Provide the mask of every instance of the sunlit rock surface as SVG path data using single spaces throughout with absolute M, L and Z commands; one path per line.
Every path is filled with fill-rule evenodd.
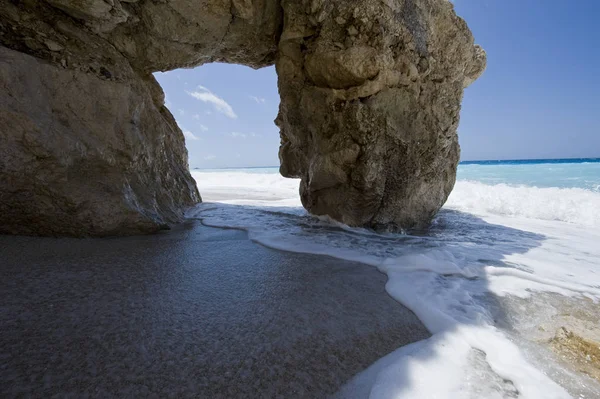
M 425 225 L 443 204 L 453 187 L 459 154 L 456 132 L 463 89 L 480 75 L 485 67 L 485 52 L 473 44 L 471 33 L 447 0 L 324 1 L 320 0 L 90 0 L 0 1 L 0 229 L 2 233 L 44 235 L 120 235 L 152 232 L 182 220 L 184 210 L 201 200 L 189 171 L 183 136 L 165 105 L 163 92 L 150 74 L 182 67 L 192 67 L 215 61 L 244 64 L 256 68 L 276 64 L 282 103 L 276 123 L 281 127 L 281 171 L 284 176 L 301 178 L 301 196 L 304 206 L 313 214 L 326 214 L 347 224 L 375 227 L 417 227 Z
M 282 99 L 277 123 L 281 129 L 282 145 L 280 149 L 281 171 L 284 176 L 301 178 L 301 198 L 306 209 L 315 214 L 326 214 L 349 225 L 392 228 L 422 227 L 427 224 L 444 203 L 453 188 L 459 156 L 457 130 L 463 89 L 480 75 L 485 67 L 485 52 L 473 43 L 473 38 L 464 21 L 455 15 L 451 3 L 441 0 L 399 0 L 377 1 L 365 0 L 332 2 L 322 1 L 303 2 L 283 0 L 285 20 L 277 61 L 280 94 Z

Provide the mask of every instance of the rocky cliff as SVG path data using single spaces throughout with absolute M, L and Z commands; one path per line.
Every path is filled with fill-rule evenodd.
M 301 177 L 301 199 L 306 209 L 315 214 L 326 214 L 349 225 L 391 229 L 425 226 L 444 203 L 453 188 L 459 156 L 457 129 L 463 89 L 483 72 L 486 58 L 482 49 L 473 44 L 473 38 L 464 21 L 456 16 L 451 3 L 444 0 L 396 0 L 312 1 L 309 6 L 295 0 L 283 0 L 285 23 L 279 46 L 277 61 L 281 106 L 277 122 L 281 130 L 281 171 L 284 176 Z
M 184 209 L 201 200 L 189 171 L 183 136 L 164 103 L 164 96 L 151 72 L 195 66 L 214 61 L 244 64 L 255 68 L 276 64 L 281 98 L 280 111 L 276 121 L 281 130 L 281 174 L 301 178 L 301 199 L 310 213 L 327 214 L 349 225 L 399 227 L 424 226 L 444 203 L 453 186 L 459 154 L 456 131 L 463 89 L 481 74 L 485 66 L 485 52 L 473 44 L 471 33 L 446 0 L 0 0 L 0 233 L 50 235 L 94 235 L 135 234 L 155 231 L 181 220 Z

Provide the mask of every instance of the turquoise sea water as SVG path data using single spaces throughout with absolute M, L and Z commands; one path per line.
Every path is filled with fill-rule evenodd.
M 476 161 L 464 162 L 459 165 L 457 180 L 465 180 L 476 181 L 492 185 L 497 184 L 521 185 L 539 187 L 580 188 L 600 192 L 600 158 L 592 159 L 569 159 L 547 160 L 522 160 L 500 161 Z
M 527 186 L 545 188 L 549 187 L 568 188 L 581 188 L 600 193 L 600 158 L 585 158 L 581 159 L 554 159 L 532 160 L 503 160 L 469 161 L 461 162 L 458 168 L 457 180 L 474 181 L 492 185 L 501 184 Z M 214 169 L 203 169 L 202 172 L 206 173 L 239 172 L 257 174 L 269 174 L 278 173 L 278 167 L 274 166 L 267 167 Z

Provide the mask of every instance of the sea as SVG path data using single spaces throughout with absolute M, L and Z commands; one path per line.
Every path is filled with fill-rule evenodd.
M 301 205 L 298 192 L 299 180 L 280 177 L 277 167 L 192 170 L 204 201 L 188 214 L 209 226 L 244 229 L 253 241 L 278 250 L 326 255 L 375 267 L 387 275 L 386 293 L 414 312 L 432 334 L 431 338 L 403 347 L 381 359 L 359 374 L 338 393 L 339 397 L 398 398 L 600 398 L 600 384 L 559 364 L 547 348 L 525 333 L 536 329 L 519 327 L 540 325 L 561 310 L 547 303 L 549 296 L 596 306 L 600 315 L 600 159 L 560 159 L 464 162 L 459 165 L 456 187 L 428 230 L 417 233 L 378 233 L 364 228 L 352 228 L 325 217 L 310 216 Z

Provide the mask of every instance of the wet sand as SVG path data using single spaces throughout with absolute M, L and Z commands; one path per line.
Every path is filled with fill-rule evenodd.
M 56 239 L 0 236 L 0 397 L 66 397 L 197 397 L 218 398 L 285 397 L 320 398 L 333 393 L 349 379 L 378 359 L 401 346 L 428 337 L 429 333 L 412 313 L 387 295 L 384 289 L 386 277 L 375 269 L 364 265 L 326 257 L 275 251 L 251 242 L 243 231 L 207 228 L 194 220 L 175 229 L 153 236 L 107 239 Z
M 600 305 L 587 298 L 579 297 L 569 297 L 552 293 L 536 293 L 530 298 L 505 297 L 501 299 L 501 304 L 509 318 L 500 322 L 507 330 L 517 334 L 522 340 L 521 345 L 531 361 L 562 386 L 575 398 L 600 398 Z M 534 314 L 534 318 L 527 316 Z

